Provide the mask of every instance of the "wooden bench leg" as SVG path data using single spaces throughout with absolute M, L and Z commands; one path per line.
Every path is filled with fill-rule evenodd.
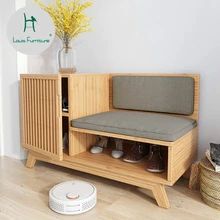
M 164 185 L 158 184 L 157 184 L 153 186 L 152 189 L 153 194 L 156 200 L 159 207 L 165 208 L 169 208 L 170 206 L 166 191 L 165 192 L 165 188 Z
M 28 155 L 26 163 L 26 167 L 31 168 L 33 168 L 36 162 L 36 158 L 30 153 L 32 152 L 28 152 Z

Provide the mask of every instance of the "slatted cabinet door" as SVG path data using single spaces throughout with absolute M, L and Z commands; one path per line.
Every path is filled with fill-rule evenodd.
M 61 101 L 61 80 L 59 75 L 30 75 L 22 74 L 21 77 L 21 108 L 22 118 L 21 122 L 22 126 L 22 144 L 24 148 L 37 152 L 55 159 L 61 160 L 63 156 L 62 149 L 62 134 Z

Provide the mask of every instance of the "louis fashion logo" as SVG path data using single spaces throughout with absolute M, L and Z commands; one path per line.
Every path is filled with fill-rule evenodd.
M 42 10 L 36 7 L 30 8 L 26 7 L 18 10 L 11 18 L 8 25 L 8 37 L 10 42 L 15 49 L 23 53 L 33 55 L 41 53 L 49 47 L 53 41 L 55 34 L 55 28 L 52 20 L 48 14 Z

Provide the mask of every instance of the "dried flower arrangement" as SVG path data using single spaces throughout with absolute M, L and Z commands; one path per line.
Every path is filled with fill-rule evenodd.
M 71 46 L 71 40 L 77 37 L 81 33 L 90 31 L 90 19 L 85 13 L 85 9 L 86 9 L 93 5 L 91 1 L 77 0 L 54 0 L 53 3 L 46 5 L 40 0 L 35 0 L 36 3 L 45 11 L 50 15 L 54 23 L 56 30 L 56 35 L 60 38 L 63 43 L 63 47 L 58 53 L 59 71 L 65 73 L 72 73 L 76 72 L 76 69 L 74 61 L 75 59 L 75 55 L 74 51 Z
M 63 0 L 54 0 L 54 3 L 47 5 L 46 5 L 40 0 L 35 0 L 36 3 L 51 16 L 52 19 L 56 28 L 56 34 L 67 46 L 71 40 L 72 39 L 76 37 L 81 33 L 90 31 L 90 19 L 84 12 L 88 7 L 92 6 L 92 2 L 90 1 L 83 2 L 80 0 L 65 0 L 63 4 Z

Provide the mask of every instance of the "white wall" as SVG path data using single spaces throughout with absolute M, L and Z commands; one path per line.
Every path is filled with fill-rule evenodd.
M 57 52 L 62 44 L 60 42 L 56 37 L 55 40 L 51 47 L 41 54 L 41 56 L 28 56 L 28 72 L 35 73 L 56 73 L 58 72 L 57 57 Z M 26 0 L 26 4 L 28 8 L 29 7 L 37 6 L 37 4 L 33 1 L 35 0 Z M 46 4 L 47 4 L 55 2 L 54 0 L 41 0 Z
M 220 143 L 220 84 L 220 0 L 120 0 L 96 0 L 93 8 L 89 13 L 93 18 L 93 32 L 85 34 L 76 41 L 75 44 L 77 51 L 77 66 L 79 72 L 167 72 L 176 73 L 199 72 L 201 75 L 201 94 L 200 117 L 199 126 L 200 130 L 199 139 L 199 151 L 200 157 L 211 141 Z M 29 70 L 32 72 L 56 72 L 56 62 L 57 42 L 50 51 L 43 56 L 29 58 Z M 47 65 L 48 58 L 51 62 Z
M 2 76 L 2 44 L 0 44 L 0 156 L 4 155 L 3 154 L 3 138 L 2 125 L 1 121 L 2 123 L 2 78 L 1 80 Z M 0 42 L 2 42 L 2 33 L 3 35 L 2 26 L 2 7 L 1 7 L 0 8 Z M 0 2 L 0 7 L 1 5 L 1 4 Z
M 16 52 L 9 44 L 6 35 L 6 28 L 9 17 L 15 12 L 15 0 L 9 0 L 7 1 L 1 1 L 0 5 L 1 11 L 1 20 L 3 25 L 2 30 L 3 31 L 1 43 L 2 48 L 2 59 L 1 57 L 2 65 L 1 79 L 2 81 L 1 90 L 2 94 L 1 96 L 2 100 L 2 104 L 0 112 L 2 112 L 2 116 L 1 121 L 3 141 L 2 144 L 4 148 L 4 155 L 11 157 L 17 158 L 21 158 L 20 136 L 19 121 L 19 87 L 18 80 L 19 78 L 17 70 L 17 56 Z

